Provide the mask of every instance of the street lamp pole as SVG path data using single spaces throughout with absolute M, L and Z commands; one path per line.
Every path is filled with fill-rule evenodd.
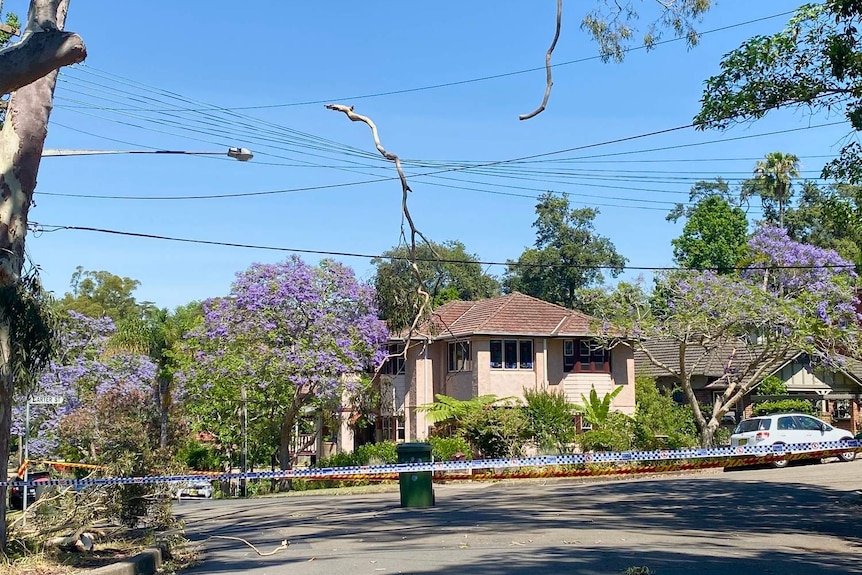
M 253 153 L 246 148 L 238 147 L 231 147 L 225 152 L 196 151 L 174 150 L 98 150 L 76 149 L 45 149 L 42 153 L 42 157 L 49 157 L 95 155 L 146 154 L 181 155 L 190 155 L 227 156 L 242 162 L 247 161 L 253 158 Z
M 241 389 L 242 410 L 241 419 L 242 444 L 241 448 L 240 463 L 242 476 L 240 480 L 240 491 L 241 497 L 247 497 L 247 481 L 246 476 L 248 465 L 248 418 L 247 395 L 247 389 L 244 382 Z

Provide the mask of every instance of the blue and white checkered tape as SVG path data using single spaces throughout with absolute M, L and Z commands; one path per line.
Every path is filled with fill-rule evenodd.
M 600 452 L 504 459 L 495 459 L 466 461 L 424 462 L 328 468 L 312 468 L 259 472 L 212 474 L 202 475 L 198 474 L 76 479 L 53 479 L 33 481 L 0 481 L 0 486 L 46 485 L 51 486 L 89 486 L 170 483 L 182 483 L 204 479 L 217 480 L 246 479 L 297 479 L 310 478 L 321 479 L 384 474 L 444 471 L 458 471 L 471 472 L 477 469 L 497 469 L 602 463 L 636 463 L 706 459 L 730 459 L 742 457 L 766 457 L 772 455 L 798 454 L 862 449 L 862 440 L 853 440 L 756 446 L 752 445 L 714 448 L 690 448 L 671 450 Z

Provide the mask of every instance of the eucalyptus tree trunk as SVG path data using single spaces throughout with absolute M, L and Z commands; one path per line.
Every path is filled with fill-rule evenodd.
M 86 58 L 86 48 L 80 36 L 74 33 L 62 31 L 68 0 L 31 0 L 27 27 L 22 36 L 21 41 L 0 50 L 0 95 L 15 91 L 55 71 L 60 67 L 80 62 Z
M 52 71 L 17 90 L 11 98 L 0 136 L 0 290 L 15 290 L 20 280 L 24 262 L 24 249 L 28 212 L 31 205 L 50 115 L 53 105 L 53 95 L 60 61 Z M 4 310 L 0 310 L 0 478 L 7 478 L 12 404 L 14 391 L 11 323 Z M 62 29 L 68 8 L 68 0 L 32 0 L 27 32 L 40 33 L 39 29 Z M 0 551 L 6 551 L 6 488 L 0 488 Z M 34 57 L 33 66 L 42 71 L 40 60 Z

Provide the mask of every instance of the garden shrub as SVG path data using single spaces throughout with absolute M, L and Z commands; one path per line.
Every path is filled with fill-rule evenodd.
M 602 425 L 595 427 L 581 436 L 581 446 L 584 451 L 626 451 L 631 450 L 634 443 L 634 437 L 635 421 L 627 416 L 619 412 L 610 412 Z
M 513 406 L 500 406 L 473 410 L 465 416 L 458 433 L 486 458 L 501 458 L 516 457 L 521 455 L 528 436 L 526 420 L 520 408 Z
M 468 460 L 472 459 L 472 455 L 470 446 L 466 440 L 460 437 L 430 437 L 428 441 L 432 446 L 432 455 L 435 461 L 449 461 L 454 460 L 456 455 L 461 454 L 462 458 Z
M 813 403 L 804 399 L 783 399 L 781 400 L 767 401 L 756 404 L 753 409 L 753 415 L 757 416 L 778 413 L 797 412 L 812 415 L 818 415 Z
M 778 377 L 773 375 L 765 378 L 760 383 L 755 389 L 755 393 L 758 395 L 783 395 L 787 394 L 787 385 Z
M 361 463 L 358 463 L 356 455 L 353 453 L 342 452 L 340 453 L 335 453 L 326 458 L 321 458 L 317 463 L 317 468 L 343 467 L 361 465 Z
M 177 459 L 189 469 L 199 471 L 217 471 L 221 470 L 221 460 L 215 448 L 195 440 L 191 440 L 178 450 Z
M 356 465 L 376 465 L 397 463 L 396 443 L 391 441 L 383 441 L 383 442 L 364 444 L 355 450 L 354 455 L 357 462 Z
M 677 403 L 672 396 L 672 391 L 663 393 L 659 391 L 653 378 L 641 376 L 636 378 L 635 390 L 636 400 L 635 424 L 634 429 L 635 445 L 637 449 L 650 450 L 664 448 L 673 449 L 696 446 L 699 442 L 693 413 L 690 406 Z
M 526 422 L 526 431 L 541 452 L 550 453 L 570 453 L 577 437 L 573 418 L 575 407 L 567 400 L 563 390 L 532 390 L 524 388 L 524 395 L 526 404 L 522 409 Z

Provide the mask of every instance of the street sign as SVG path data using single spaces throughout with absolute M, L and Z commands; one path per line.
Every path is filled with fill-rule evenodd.
M 35 395 L 30 398 L 29 403 L 32 405 L 61 405 L 64 401 L 63 396 L 53 395 L 41 394 L 39 395 Z

